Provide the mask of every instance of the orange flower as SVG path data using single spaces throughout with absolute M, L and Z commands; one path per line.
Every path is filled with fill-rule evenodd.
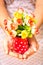
M 18 25 L 22 25 L 23 22 L 22 19 L 17 19 Z

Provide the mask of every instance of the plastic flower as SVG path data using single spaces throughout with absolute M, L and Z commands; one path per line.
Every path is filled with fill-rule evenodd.
M 37 22 L 37 20 L 32 16 L 34 15 L 29 14 L 29 16 L 27 12 L 26 12 L 21 8 L 19 9 L 15 12 L 14 11 L 13 18 L 10 20 L 8 20 L 7 25 L 6 22 L 4 23 L 8 26 L 7 27 L 10 32 L 11 29 L 11 33 L 14 37 L 17 36 L 18 36 L 24 39 L 25 38 L 31 38 L 36 31 L 35 30 L 35 25 Z M 9 32 L 8 31 L 8 33 L 9 33 Z
M 20 8 L 18 10 L 19 13 L 23 13 L 24 11 L 24 9 Z
M 28 21 L 30 18 L 30 16 L 26 15 L 25 19 L 26 18 Z
M 15 37 L 16 37 L 17 33 L 16 31 L 12 30 L 12 36 Z
M 21 32 L 21 36 L 23 39 L 28 37 L 28 34 L 26 30 L 24 30 Z
M 22 13 L 16 12 L 14 14 L 14 18 L 15 16 L 18 20 L 20 18 L 21 20 L 22 16 Z

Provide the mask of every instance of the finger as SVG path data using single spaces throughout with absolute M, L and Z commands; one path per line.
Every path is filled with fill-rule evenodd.
M 5 38 L 4 43 L 3 47 L 4 45 L 4 50 L 6 54 L 8 54 L 8 50 L 7 43 L 7 39 Z
M 35 38 L 33 35 L 33 37 L 29 39 L 29 42 L 34 49 L 35 51 L 35 47 L 37 51 L 39 46 L 38 43 Z
M 34 53 L 38 50 L 39 46 L 35 38 L 34 37 L 29 40 L 31 44 L 31 45 L 27 52 L 25 54 L 24 52 L 23 58 L 26 59 L 32 55 L 34 54 L 32 53 Z
M 10 51 L 9 54 L 9 55 L 14 57 L 19 58 L 19 54 L 15 52 Z
M 20 54 L 18 56 L 21 61 L 23 61 L 23 56 L 24 55 Z
M 8 38 L 8 36 L 4 41 L 4 50 L 6 54 L 17 58 L 22 60 L 22 58 L 23 58 L 21 54 L 14 52 L 16 51 L 12 52 L 11 49 L 9 52 L 7 45 L 8 47 L 8 42 L 7 44 L 8 40 L 10 41 L 10 45 L 12 45 L 11 37 Z
M 11 52 L 10 50 L 9 54 L 10 56 L 15 57 L 23 61 L 23 56 L 20 54 L 15 52 Z
M 27 52 L 23 55 L 23 59 L 26 59 L 31 56 L 34 52 L 33 48 L 31 48 L 33 47 L 29 48 Z
M 8 40 L 7 37 L 4 41 L 4 47 L 5 53 L 10 55 L 13 56 L 17 57 L 18 59 L 18 53 L 14 52 L 8 51 L 8 46 L 7 48 L 8 44 L 8 42 L 7 44 Z

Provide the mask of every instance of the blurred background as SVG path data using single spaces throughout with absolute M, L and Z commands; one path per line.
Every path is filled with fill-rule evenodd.
M 43 65 L 43 24 L 40 29 L 40 27 L 39 34 L 36 36 L 36 39 L 37 39 L 39 46 L 39 50 L 25 61 L 22 61 L 14 57 L 11 57 L 12 56 L 6 55 L 4 51 L 3 43 L 4 44 L 4 39 L 6 38 L 6 35 L 2 28 L 0 27 L 0 65 L 32 65 L 33 64 L 33 65 Z M 28 2 L 29 3 L 29 0 L 24 3 L 22 2 L 20 3 L 21 0 L 19 0 L 19 2 L 18 1 L 16 6 L 16 2 L 17 0 L 15 0 L 15 2 L 13 3 L 14 6 L 11 5 L 8 5 L 6 6 L 8 10 L 10 15 L 11 15 L 12 18 L 12 12 L 14 12 L 17 9 L 17 7 L 23 7 L 24 6 L 24 9 L 26 11 L 29 10 L 28 14 L 29 13 L 32 12 L 34 10 L 34 6 L 30 3 L 30 4 L 26 4 L 26 2 Z M 26 6 L 24 6 L 26 4 Z M 31 8 L 30 8 L 31 5 Z M 26 7 L 27 6 L 27 8 Z M 22 1 L 23 1 L 23 0 Z M 14 5 L 15 4 L 15 5 Z

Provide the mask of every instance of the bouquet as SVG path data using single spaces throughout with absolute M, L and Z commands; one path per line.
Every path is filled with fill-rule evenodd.
M 29 38 L 32 38 L 35 33 L 38 33 L 38 31 L 35 26 L 37 22 L 37 20 L 35 20 L 34 15 L 30 14 L 28 16 L 28 13 L 26 12 L 21 8 L 19 9 L 15 12 L 13 14 L 13 18 L 6 20 L 7 19 L 4 20 L 5 30 L 7 31 L 8 35 L 10 35 L 11 38 L 12 39 L 8 40 L 6 49 L 7 49 L 6 53 L 7 51 L 7 54 L 14 55 L 15 52 L 21 54 L 22 55 L 30 48 L 31 44 L 29 42 Z

